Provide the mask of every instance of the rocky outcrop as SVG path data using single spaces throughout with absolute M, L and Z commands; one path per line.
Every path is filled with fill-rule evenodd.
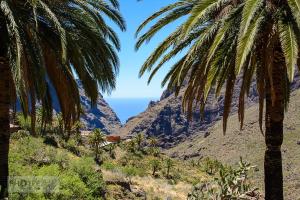
M 208 134 L 206 130 L 222 118 L 223 114 L 224 94 L 222 94 L 217 100 L 214 95 L 209 95 L 203 119 L 200 119 L 200 114 L 199 109 L 194 112 L 192 121 L 188 120 L 186 115 L 182 111 L 182 107 L 181 103 L 185 89 L 184 87 L 179 93 L 177 98 L 172 91 L 165 91 L 162 95 L 160 101 L 156 102 L 151 102 L 146 111 L 128 120 L 126 124 L 121 128 L 120 133 L 123 135 L 132 135 L 142 133 L 148 136 L 155 136 L 159 139 L 161 148 L 169 148 L 185 140 L 192 135 L 199 134 Z M 253 81 L 249 94 L 246 105 L 250 106 L 258 102 L 258 97 L 256 89 L 256 83 Z M 236 85 L 232 103 L 232 114 L 238 111 L 239 90 L 241 85 L 241 80 L 238 80 Z M 292 89 L 300 88 L 300 76 L 297 76 L 294 83 L 292 85 Z
M 81 100 L 81 104 L 83 108 L 85 115 L 84 113 L 81 117 L 81 121 L 85 124 L 85 130 L 92 130 L 95 128 L 99 128 L 104 132 L 107 134 L 116 134 L 121 127 L 122 125 L 119 119 L 116 114 L 104 99 L 102 95 L 100 94 L 95 106 L 91 107 L 91 103 L 90 99 L 86 96 L 84 91 L 80 83 L 78 83 Z M 53 106 L 56 111 L 60 111 L 58 99 L 54 98 L 53 99 Z M 55 91 L 51 91 L 53 92 L 53 98 L 55 95 Z
M 95 128 L 99 128 L 104 132 L 107 134 L 117 134 L 122 125 L 119 119 L 116 114 L 104 99 L 101 94 L 100 94 L 96 104 L 94 107 L 91 107 L 90 101 L 81 91 L 81 102 L 84 108 L 85 112 L 85 114 L 81 116 L 81 121 L 84 123 L 87 130 L 91 130 Z

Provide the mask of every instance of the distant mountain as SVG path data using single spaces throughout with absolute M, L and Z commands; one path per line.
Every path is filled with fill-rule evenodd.
M 178 97 L 175 97 L 174 92 L 168 90 L 164 92 L 160 100 L 160 101 L 150 103 L 146 111 L 130 119 L 120 130 L 120 134 L 125 135 L 132 135 L 140 133 L 143 133 L 149 136 L 155 136 L 159 139 L 161 148 L 169 148 L 184 141 L 191 136 L 198 134 L 209 134 L 205 132 L 218 121 L 222 118 L 223 114 L 224 94 L 222 94 L 217 100 L 213 94 L 208 97 L 208 103 L 206 107 L 203 120 L 200 120 L 200 114 L 199 110 L 194 111 L 194 119 L 190 122 L 182 111 L 182 100 L 184 92 L 187 89 L 184 87 L 179 93 Z M 247 100 L 247 105 L 248 107 L 257 103 L 258 101 L 258 95 L 256 89 L 256 82 L 253 82 L 250 91 L 249 97 Z M 238 79 L 236 85 L 232 103 L 232 114 L 237 112 L 238 107 L 239 91 L 242 81 Z M 293 84 L 292 85 L 293 90 L 300 87 L 300 76 L 296 76 Z

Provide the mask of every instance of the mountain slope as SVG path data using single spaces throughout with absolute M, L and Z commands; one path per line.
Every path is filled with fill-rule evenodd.
M 200 121 L 200 114 L 199 110 L 195 110 L 192 122 L 188 120 L 186 115 L 182 111 L 182 99 L 186 88 L 184 87 L 179 93 L 177 98 L 172 91 L 165 91 L 162 96 L 160 101 L 150 103 L 148 109 L 144 112 L 135 117 L 132 118 L 121 128 L 120 133 L 123 135 L 132 135 L 140 133 L 143 133 L 149 136 L 155 136 L 159 139 L 161 148 L 169 148 L 186 140 L 191 136 L 199 134 L 204 135 L 209 127 L 213 126 L 217 121 L 221 119 L 223 114 L 224 94 L 222 94 L 217 100 L 214 95 L 209 95 L 204 115 L 204 119 Z M 247 107 L 257 104 L 258 100 L 256 89 L 256 83 L 253 81 L 247 101 Z M 240 78 L 236 84 L 232 104 L 232 113 L 236 113 L 238 108 L 239 92 L 238 92 L 242 83 Z M 296 76 L 294 82 L 291 86 L 293 90 L 294 90 L 300 87 L 300 76 Z
M 79 91 L 81 100 L 81 104 L 85 114 L 81 116 L 81 122 L 83 122 L 86 130 L 91 130 L 95 128 L 99 128 L 104 132 L 107 134 L 115 134 L 121 127 L 122 126 L 121 122 L 114 111 L 104 99 L 102 95 L 99 92 L 99 96 L 95 106 L 91 107 L 91 103 L 90 99 L 86 96 L 82 86 L 79 81 L 78 83 Z M 56 112 L 60 112 L 60 107 L 54 88 L 51 88 L 51 96 L 53 99 L 53 107 Z
M 90 100 L 85 96 L 84 92 L 81 88 L 80 90 L 81 100 L 81 104 L 82 104 L 85 111 L 85 114 L 81 117 L 81 121 L 85 123 L 87 130 L 91 130 L 95 128 L 99 128 L 104 132 L 108 134 L 116 134 L 121 127 L 122 125 L 120 120 L 117 116 L 116 114 L 106 101 L 104 99 L 102 95 L 100 93 L 96 105 L 93 107 L 91 107 Z
M 214 158 L 229 164 L 236 164 L 241 156 L 246 160 L 259 167 L 258 177 L 255 177 L 258 185 L 263 189 L 263 166 L 265 145 L 263 135 L 260 133 L 258 121 L 258 108 L 256 104 L 246 110 L 244 130 L 239 130 L 238 116 L 235 114 L 229 118 L 228 126 L 228 130 L 225 136 L 223 134 L 222 121 L 219 121 L 208 130 L 207 138 L 199 134 L 192 137 L 175 147 L 165 151 L 165 152 L 173 157 L 177 157 L 185 159 L 193 159 L 197 160 L 206 157 Z M 282 148 L 283 156 L 285 197 L 289 200 L 300 200 L 300 140 L 300 89 L 292 93 L 289 108 L 285 118 L 284 127 L 284 143 Z

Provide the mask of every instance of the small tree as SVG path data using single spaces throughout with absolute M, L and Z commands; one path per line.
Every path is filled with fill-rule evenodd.
M 136 144 L 135 140 L 132 140 L 128 142 L 126 146 L 128 151 L 132 153 L 135 153 L 136 149 Z
M 150 152 L 153 156 L 153 154 L 157 154 L 157 153 L 159 154 L 160 153 L 158 148 L 157 147 L 158 141 L 156 137 L 152 136 L 148 141 L 150 148 Z
M 157 159 L 154 159 L 150 161 L 150 165 L 152 169 L 152 175 L 155 176 L 157 171 L 159 170 L 161 166 L 161 162 Z
M 149 141 L 149 145 L 154 148 L 155 147 L 157 146 L 158 142 L 157 138 L 153 136 L 151 137 L 150 137 Z
M 105 136 L 101 131 L 100 129 L 95 129 L 91 134 L 89 137 L 89 143 L 94 150 L 95 156 L 95 161 L 99 164 L 100 162 L 99 157 L 101 152 L 100 151 L 100 146 L 104 144 L 106 142 L 105 137 Z
M 112 159 L 115 159 L 116 158 L 116 154 L 114 150 L 115 150 L 116 146 L 117 145 L 113 143 L 109 145 L 108 146 L 109 154 Z
M 165 162 L 167 170 L 167 174 L 166 175 L 168 179 L 170 176 L 170 171 L 171 169 L 174 165 L 174 163 L 172 159 L 170 158 L 168 158 L 168 160 L 167 158 Z
M 135 168 L 131 166 L 128 166 L 123 168 L 123 173 L 125 173 L 126 177 L 127 177 L 130 184 L 132 183 L 132 177 L 136 176 L 137 174 L 136 170 Z
M 62 113 L 57 113 L 55 117 L 54 118 L 53 123 L 52 123 L 54 127 L 54 132 L 59 135 L 63 137 L 64 138 L 66 138 L 65 131 L 64 121 L 63 118 Z
M 83 123 L 79 120 L 77 120 L 74 124 L 71 129 L 71 132 L 75 134 L 75 138 L 77 143 L 81 145 L 82 144 L 81 129 L 84 128 L 84 123 Z
M 144 134 L 140 133 L 141 134 L 137 134 L 137 137 L 136 135 L 135 139 L 137 146 L 138 150 L 141 151 L 142 149 L 142 145 L 144 141 Z

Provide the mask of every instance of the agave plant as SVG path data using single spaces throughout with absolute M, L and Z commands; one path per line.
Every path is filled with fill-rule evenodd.
M 98 88 L 107 93 L 115 87 L 115 77 L 118 71 L 119 62 L 116 52 L 120 47 L 118 37 L 112 28 L 106 24 L 105 18 L 110 18 L 124 31 L 125 24 L 118 10 L 119 5 L 117 0 L 0 0 L 0 7 L 1 12 L 0 17 L 0 92 L 0 173 L 1 199 L 7 196 L 8 159 L 9 141 L 9 108 L 19 99 L 24 113 L 32 115 L 32 126 L 35 127 L 35 107 L 37 100 L 42 104 L 44 119 L 51 117 L 53 95 L 58 97 L 66 128 L 70 128 L 72 123 L 79 118 L 80 108 L 80 98 L 76 78 L 80 79 L 87 96 L 91 97 L 91 102 L 95 103 L 98 96 Z M 55 90 L 55 94 L 49 92 Z
M 242 128 L 244 120 L 244 103 L 253 78 L 257 80 L 257 89 L 259 96 L 259 119 L 261 131 L 263 128 L 263 116 L 264 106 L 266 107 L 265 118 L 265 138 L 266 142 L 265 163 L 265 185 L 266 199 L 283 199 L 283 184 L 281 146 L 283 141 L 283 128 L 284 112 L 289 100 L 290 84 L 293 80 L 299 57 L 300 3 L 296 0 L 180 0 L 163 8 L 151 16 L 138 28 L 137 35 L 144 29 L 147 24 L 158 18 L 157 22 L 145 33 L 140 36 L 136 46 L 137 50 L 144 43 L 149 41 L 156 34 L 167 25 L 182 17 L 186 17 L 176 30 L 172 32 L 153 52 L 145 62 L 140 71 L 141 76 L 147 71 L 151 72 L 149 82 L 162 66 L 177 55 L 182 55 L 177 63 L 172 66 L 162 83 L 178 93 L 186 80 L 187 86 L 183 100 L 184 110 L 191 116 L 194 107 L 199 105 L 203 112 L 209 94 L 213 93 L 219 96 L 225 84 L 225 95 L 223 121 L 224 132 L 226 132 L 227 122 L 230 112 L 233 91 L 237 78 L 242 78 L 239 102 L 239 118 Z M 185 49 L 184 53 L 180 54 Z

